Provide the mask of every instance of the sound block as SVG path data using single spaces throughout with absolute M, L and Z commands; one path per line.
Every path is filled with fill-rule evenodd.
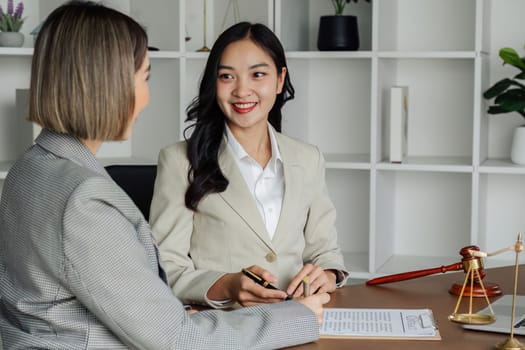
M 482 286 L 478 283 L 473 283 L 472 289 L 468 282 L 463 292 L 463 296 L 481 297 L 485 297 Z M 484 282 L 483 284 L 485 288 L 486 294 L 489 297 L 499 296 L 503 294 L 500 288 L 496 283 L 488 282 Z M 463 282 L 455 282 L 449 290 L 449 293 L 460 296 L 463 286 Z

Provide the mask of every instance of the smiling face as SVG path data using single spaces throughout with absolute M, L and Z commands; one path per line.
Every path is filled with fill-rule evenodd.
M 273 60 L 266 52 L 249 39 L 244 39 L 232 43 L 227 46 L 222 54 L 218 69 L 217 82 L 217 103 L 227 119 L 228 125 L 233 132 L 259 127 L 266 126 L 269 113 L 275 102 L 277 94 L 281 93 L 286 73 L 286 67 L 278 72 Z

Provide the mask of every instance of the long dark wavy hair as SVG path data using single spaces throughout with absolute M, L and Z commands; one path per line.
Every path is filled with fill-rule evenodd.
M 282 119 L 281 108 L 288 100 L 293 99 L 295 92 L 290 80 L 284 50 L 279 40 L 269 28 L 262 24 L 254 24 L 246 22 L 240 22 L 230 27 L 220 35 L 211 49 L 201 81 L 198 95 L 187 108 L 187 121 L 192 122 L 184 131 L 184 136 L 187 142 L 187 157 L 189 161 L 188 179 L 189 186 L 185 194 L 185 204 L 187 208 L 196 211 L 198 205 L 202 198 L 211 193 L 219 193 L 225 191 L 229 182 L 220 169 L 218 162 L 218 153 L 225 129 L 226 118 L 216 101 L 218 67 L 225 48 L 231 43 L 245 39 L 250 39 L 272 58 L 279 74 L 285 66 L 287 70 L 282 91 L 277 95 L 275 103 L 269 113 L 269 123 L 280 133 Z M 187 136 L 190 131 L 192 136 Z

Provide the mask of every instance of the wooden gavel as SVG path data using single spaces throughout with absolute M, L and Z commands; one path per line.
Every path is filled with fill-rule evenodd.
M 485 277 L 485 273 L 481 257 L 471 255 L 471 251 L 480 251 L 479 247 L 473 245 L 462 248 L 459 253 L 462 257 L 461 261 L 450 265 L 396 274 L 375 278 L 367 281 L 366 285 L 375 285 L 400 281 L 421 277 L 438 273 L 444 273 L 450 271 L 464 270 L 465 273 L 476 270 L 478 274 L 470 274 L 465 284 L 465 289 L 462 296 L 483 297 L 485 296 L 483 288 L 489 297 L 502 295 L 502 291 L 497 284 L 489 282 L 483 282 L 479 281 Z M 464 282 L 455 282 L 448 291 L 452 294 L 460 295 Z

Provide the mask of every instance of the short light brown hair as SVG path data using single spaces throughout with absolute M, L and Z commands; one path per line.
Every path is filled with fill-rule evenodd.
M 147 34 L 139 24 L 129 17 L 117 11 L 89 1 L 71 1 L 55 9 L 45 21 L 37 37 L 32 62 L 29 102 L 29 119 L 43 127 L 62 133 L 66 133 L 84 139 L 105 141 L 120 139 L 134 110 L 135 102 L 134 76 L 141 66 L 147 54 Z

